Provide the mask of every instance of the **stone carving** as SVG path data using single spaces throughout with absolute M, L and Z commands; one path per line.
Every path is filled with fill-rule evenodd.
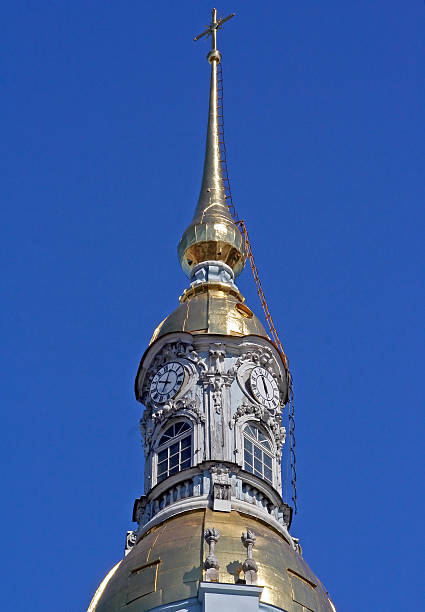
M 141 523 L 143 515 L 145 514 L 145 510 L 147 503 L 147 497 L 144 495 L 140 496 L 142 497 L 136 499 L 134 503 L 133 512 L 133 521 L 138 523 L 139 524 Z
M 215 556 L 214 552 L 215 544 L 218 540 L 220 536 L 220 532 L 213 527 L 205 530 L 204 535 L 205 540 L 209 546 L 209 553 L 204 563 L 205 575 L 206 581 L 211 582 L 219 582 L 219 560 Z
M 145 411 L 139 423 L 143 446 L 144 450 L 145 458 L 149 455 L 152 445 L 152 436 L 154 431 L 155 425 L 151 417 L 149 411 Z
M 223 375 L 219 377 L 216 375 L 214 379 L 210 380 L 213 389 L 212 396 L 213 403 L 215 410 L 217 414 L 221 414 L 222 410 L 223 392 L 223 388 L 227 385 L 231 384 L 231 380 Z
M 135 545 L 136 544 L 137 536 L 137 532 L 135 531 L 127 531 L 126 534 L 126 541 L 125 550 L 124 552 L 125 556 L 130 552 Z
M 299 538 L 292 537 L 292 538 L 294 545 L 295 551 L 302 556 L 302 548 L 300 544 Z
M 194 398 L 191 392 L 181 399 L 168 401 L 163 407 L 152 414 L 152 419 L 155 424 L 156 425 L 177 414 L 183 410 L 190 411 L 195 417 L 195 419 L 198 423 L 205 422 L 205 417 L 200 408 L 200 399 L 195 394 Z
M 275 440 L 276 444 L 277 452 L 276 456 L 279 461 L 281 457 L 282 448 L 285 442 L 286 438 L 286 427 L 282 426 L 277 423 L 272 423 L 271 427 Z
M 235 375 L 242 364 L 248 363 L 252 363 L 254 368 L 256 366 L 261 366 L 274 375 L 274 371 L 271 364 L 275 361 L 271 350 L 263 347 L 256 347 L 250 344 L 249 350 L 247 346 L 247 351 L 237 359 L 228 373 L 230 375 Z
M 191 344 L 185 344 L 181 342 L 178 342 L 176 352 L 177 357 L 186 359 L 188 361 L 194 364 L 201 370 L 205 371 L 207 370 L 207 366 L 204 359 L 199 357 L 199 356 Z
M 248 529 L 246 534 L 242 533 L 241 539 L 244 546 L 247 550 L 247 557 L 242 565 L 242 569 L 244 573 L 245 577 L 246 584 L 253 585 L 257 584 L 258 571 L 258 567 L 255 561 L 252 556 L 252 550 L 255 543 L 256 539 L 254 532 Z
M 260 405 L 256 405 L 249 403 L 244 399 L 241 405 L 236 409 L 235 413 L 232 418 L 233 425 L 242 417 L 246 415 L 251 415 L 261 420 L 272 418 L 270 414 L 264 407 Z
M 206 386 L 210 386 L 212 392 L 211 397 L 216 413 L 220 415 L 222 411 L 223 395 L 223 388 L 226 386 L 230 386 L 234 379 L 234 376 L 230 376 L 224 372 L 224 360 L 226 355 L 226 351 L 223 343 L 214 343 L 209 350 L 209 368 L 204 370 L 200 375 L 199 380 Z
M 218 511 L 231 512 L 231 492 L 230 469 L 222 464 L 216 464 L 211 466 L 209 470 L 211 474 L 213 489 L 213 510 Z
M 212 344 L 209 350 L 210 363 L 210 367 L 209 371 L 217 374 L 223 372 L 224 359 L 226 355 L 226 350 L 224 344 L 220 342 Z
M 209 385 L 212 391 L 211 396 L 214 408 L 217 414 L 221 414 L 223 401 L 223 387 L 231 385 L 234 379 L 234 374 L 230 375 L 224 371 L 224 361 L 226 354 L 224 343 L 214 343 L 209 350 L 209 361 L 210 365 L 208 369 L 201 373 L 200 380 L 204 385 Z

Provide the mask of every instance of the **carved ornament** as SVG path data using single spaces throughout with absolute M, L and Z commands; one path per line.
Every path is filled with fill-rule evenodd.
M 155 426 L 163 422 L 173 416 L 176 416 L 184 411 L 188 411 L 192 413 L 197 423 L 205 422 L 205 415 L 201 412 L 200 405 L 200 400 L 198 396 L 192 397 L 191 392 L 182 398 L 177 400 L 170 400 L 164 405 L 162 409 L 158 410 L 152 414 L 152 419 L 155 424 Z
M 245 576 L 246 584 L 257 584 L 257 577 L 258 567 L 255 561 L 252 556 L 252 550 L 256 540 L 256 536 L 252 530 L 248 529 L 246 533 L 242 533 L 242 542 L 244 546 L 247 550 L 247 557 L 242 566 Z
M 214 550 L 216 542 L 220 539 L 220 533 L 217 529 L 213 527 L 205 530 L 204 535 L 205 540 L 209 547 L 209 552 L 207 558 L 205 559 L 204 566 L 206 576 L 206 581 L 211 582 L 218 582 L 219 578 L 219 568 L 220 566 L 219 561 L 215 555 L 215 551 Z
M 227 374 L 235 376 L 241 365 L 249 363 L 253 365 L 253 367 L 258 366 L 262 366 L 271 373 L 274 374 L 274 370 L 272 366 L 275 360 L 270 349 L 263 347 L 254 347 L 254 346 L 238 358 Z
M 222 464 L 214 464 L 209 469 L 211 476 L 213 487 L 213 509 L 221 511 L 231 511 L 231 492 L 230 469 L 226 466 Z
M 244 400 L 242 404 L 237 409 L 232 419 L 231 425 L 234 425 L 241 418 L 245 416 L 252 416 L 264 424 L 271 432 L 276 443 L 277 455 L 277 459 L 280 460 L 282 447 L 285 442 L 286 436 L 286 428 L 281 425 L 281 418 L 280 414 L 273 414 L 264 407 L 263 406 L 250 403 Z

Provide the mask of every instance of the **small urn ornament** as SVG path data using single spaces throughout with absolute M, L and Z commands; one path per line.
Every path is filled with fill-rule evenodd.
M 248 529 L 246 533 L 242 533 L 242 542 L 244 546 L 247 550 L 247 558 L 242 565 L 242 569 L 244 573 L 245 579 L 247 585 L 257 585 L 258 567 L 255 561 L 252 556 L 252 550 L 255 543 L 256 539 L 254 532 Z
M 220 532 L 213 527 L 205 530 L 204 535 L 205 540 L 209 546 L 209 552 L 207 557 L 204 562 L 205 578 L 207 582 L 219 582 L 219 560 L 215 557 L 214 552 L 215 545 L 220 537 Z

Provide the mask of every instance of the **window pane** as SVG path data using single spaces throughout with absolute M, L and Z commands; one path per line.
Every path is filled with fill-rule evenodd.
M 256 438 L 256 430 L 250 425 L 249 424 L 246 428 L 246 432 L 252 436 L 252 437 Z
M 268 466 L 270 469 L 272 466 L 272 460 L 270 456 L 264 453 L 264 459 L 263 459 L 266 466 Z
M 192 449 L 188 448 L 184 450 L 183 450 L 181 454 L 181 462 L 186 461 L 184 460 L 190 459 L 191 454 L 191 450 Z
M 179 443 L 177 442 L 170 446 L 170 456 L 173 455 L 174 455 L 179 452 Z
M 246 463 L 244 469 L 249 472 L 253 473 L 253 469 L 252 466 Z
M 165 473 L 167 470 L 167 462 L 162 462 L 164 463 L 158 464 L 158 473 L 161 474 Z
M 157 467 L 158 474 L 166 473 L 168 469 L 168 462 L 164 462 L 160 464 L 158 464 L 158 469 Z
M 256 457 L 260 460 L 262 460 L 262 454 L 263 454 L 260 448 L 255 445 L 254 446 L 254 453 L 255 457 Z
M 262 473 L 260 471 L 256 470 L 254 470 L 254 474 L 260 477 L 261 479 L 262 477 Z
M 165 479 L 165 477 L 168 475 L 166 474 L 159 475 L 158 473 L 157 481 L 158 483 Z
M 271 450 L 271 447 L 269 442 L 266 438 L 262 443 L 263 446 L 269 450 Z
M 245 450 L 244 455 L 245 462 L 250 464 L 251 466 L 253 463 L 253 461 L 252 454 Z
M 181 446 L 182 450 L 191 446 L 191 436 L 188 436 L 182 440 L 181 441 Z
M 174 467 L 169 470 L 169 475 L 171 475 L 177 473 L 179 471 L 178 466 Z
M 244 442 L 244 446 L 246 450 L 252 453 L 252 446 L 251 442 L 250 442 L 245 438 Z
M 262 462 L 260 461 L 256 458 L 254 458 L 254 468 L 260 472 L 260 475 L 262 475 Z
M 175 425 L 175 437 L 184 431 L 184 427 L 185 423 L 179 423 Z
M 167 442 L 168 441 L 175 436 L 174 429 L 175 431 L 175 428 L 173 424 L 172 426 L 167 429 L 164 433 L 160 440 L 160 445 Z
M 181 463 L 181 470 L 185 469 L 189 467 L 190 467 L 190 458 L 186 460 Z
M 167 457 L 167 448 L 159 453 L 158 454 L 158 460 L 159 462 L 164 461 Z
M 264 433 L 257 427 L 254 425 L 247 425 L 245 428 L 245 434 L 247 434 L 259 442 L 261 446 L 262 446 L 268 450 L 271 450 L 271 445 L 268 436 Z
M 178 466 L 179 460 L 179 455 L 177 454 L 171 457 L 170 458 L 170 463 L 169 461 L 170 466 L 170 470 L 173 467 Z
M 265 467 L 264 470 L 264 476 L 268 481 L 272 482 L 272 470 L 267 467 Z

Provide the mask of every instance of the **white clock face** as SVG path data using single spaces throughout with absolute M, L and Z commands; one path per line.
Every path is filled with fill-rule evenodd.
M 252 369 L 250 376 L 250 385 L 252 393 L 257 401 L 270 410 L 273 410 L 277 408 L 279 404 L 279 391 L 277 383 L 273 376 L 264 368 L 259 366 Z
M 183 385 L 185 374 L 183 366 L 177 362 L 170 362 L 159 369 L 152 380 L 150 388 L 150 395 L 153 401 L 157 403 L 164 403 L 170 399 L 174 398 Z

